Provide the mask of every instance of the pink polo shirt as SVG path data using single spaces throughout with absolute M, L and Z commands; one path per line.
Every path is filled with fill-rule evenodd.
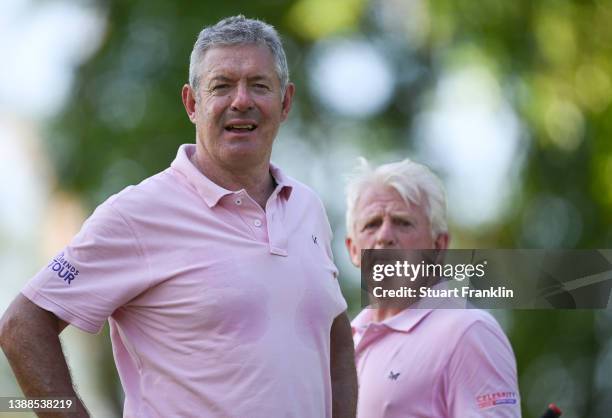
M 493 317 L 486 312 L 474 309 L 407 309 L 380 323 L 371 322 L 373 309 L 365 309 L 353 321 L 357 369 L 359 381 L 358 418 L 394 418 L 405 417 L 432 418 L 521 417 L 515 360 L 509 341 Z
M 195 149 L 194 145 L 182 145 L 171 167 L 135 186 L 128 187 L 99 206 L 72 242 L 27 284 L 22 293 L 39 306 L 87 332 L 98 332 L 108 318 L 116 364 L 126 396 L 123 417 L 260 417 L 307 418 L 331 416 L 330 331 L 333 320 L 347 308 L 340 291 L 330 248 L 331 230 L 322 204 L 310 189 L 270 166 L 277 185 L 264 210 L 243 190 L 231 192 L 211 182 L 194 167 L 189 159 Z

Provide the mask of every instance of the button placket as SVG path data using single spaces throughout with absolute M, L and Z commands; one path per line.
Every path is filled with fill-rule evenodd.
M 266 218 L 267 222 L 270 248 L 271 253 L 276 255 L 287 256 L 287 240 L 282 222 L 282 203 L 280 200 L 276 200 L 273 206 L 271 203 L 266 213 Z
M 254 239 L 264 242 L 268 242 L 268 234 L 266 226 L 266 214 L 259 206 L 245 191 L 241 190 L 242 191 L 235 192 L 227 202 L 235 214 L 240 217 L 249 230 Z

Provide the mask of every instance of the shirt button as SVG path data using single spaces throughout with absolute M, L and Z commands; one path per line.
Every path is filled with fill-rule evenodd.
M 262 223 L 259 219 L 255 219 L 254 221 L 254 225 L 257 227 L 261 227 Z
M 235 201 L 236 206 L 237 205 L 241 205 L 242 204 L 242 200 L 241 198 L 237 198 Z

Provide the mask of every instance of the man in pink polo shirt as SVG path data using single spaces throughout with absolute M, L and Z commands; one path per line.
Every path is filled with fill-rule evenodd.
M 352 321 L 359 383 L 358 418 L 428 417 L 435 418 L 520 417 L 520 403 L 514 354 L 507 338 L 493 317 L 484 311 L 473 309 L 430 309 L 410 307 L 411 298 L 377 299 L 377 307 L 365 309 Z M 361 249 L 447 249 L 449 241 L 446 214 L 445 192 L 439 179 L 426 167 L 408 160 L 372 168 L 363 161 L 362 171 L 348 184 L 347 232 L 346 243 L 353 265 L 361 267 Z
M 69 324 L 94 334 L 109 320 L 115 360 L 125 393 L 124 417 L 155 417 L 286 418 L 355 417 L 356 381 L 351 332 L 330 249 L 331 231 L 322 203 L 310 189 L 285 175 L 269 162 L 273 141 L 290 109 L 295 86 L 289 82 L 284 50 L 275 29 L 262 22 L 237 16 L 223 20 L 200 33 L 191 56 L 189 82 L 182 89 L 182 99 L 189 118 L 196 126 L 196 144 L 182 145 L 170 168 L 109 198 L 97 208 L 71 243 L 57 254 L 27 285 L 6 312 L 1 325 L 1 343 L 26 397 L 76 396 L 57 335 Z M 78 400 L 78 416 L 88 416 L 84 405 Z

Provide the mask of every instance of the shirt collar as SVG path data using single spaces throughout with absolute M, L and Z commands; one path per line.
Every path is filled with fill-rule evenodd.
M 293 187 L 290 183 L 290 179 L 284 174 L 280 168 L 271 162 L 270 163 L 270 173 L 274 179 L 277 185 L 274 191 L 278 190 L 278 195 L 282 197 L 286 200 L 288 200 L 292 192 Z
M 236 192 L 228 190 L 216 184 L 209 179 L 192 163 L 191 158 L 195 152 L 196 148 L 195 144 L 184 144 L 179 147 L 175 160 L 171 163 L 171 167 L 184 175 L 188 182 L 193 185 L 209 207 L 213 207 L 225 196 Z M 270 172 L 276 183 L 275 193 L 286 200 L 288 199 L 293 188 L 288 177 L 276 166 L 270 163 Z
M 414 328 L 432 312 L 432 309 L 419 308 L 413 307 L 415 308 L 408 308 L 391 317 L 384 320 L 380 324 L 391 330 L 401 332 L 409 332 Z M 353 321 L 353 332 L 358 333 L 363 332 L 373 322 L 372 318 L 374 313 L 374 308 L 365 308 Z

